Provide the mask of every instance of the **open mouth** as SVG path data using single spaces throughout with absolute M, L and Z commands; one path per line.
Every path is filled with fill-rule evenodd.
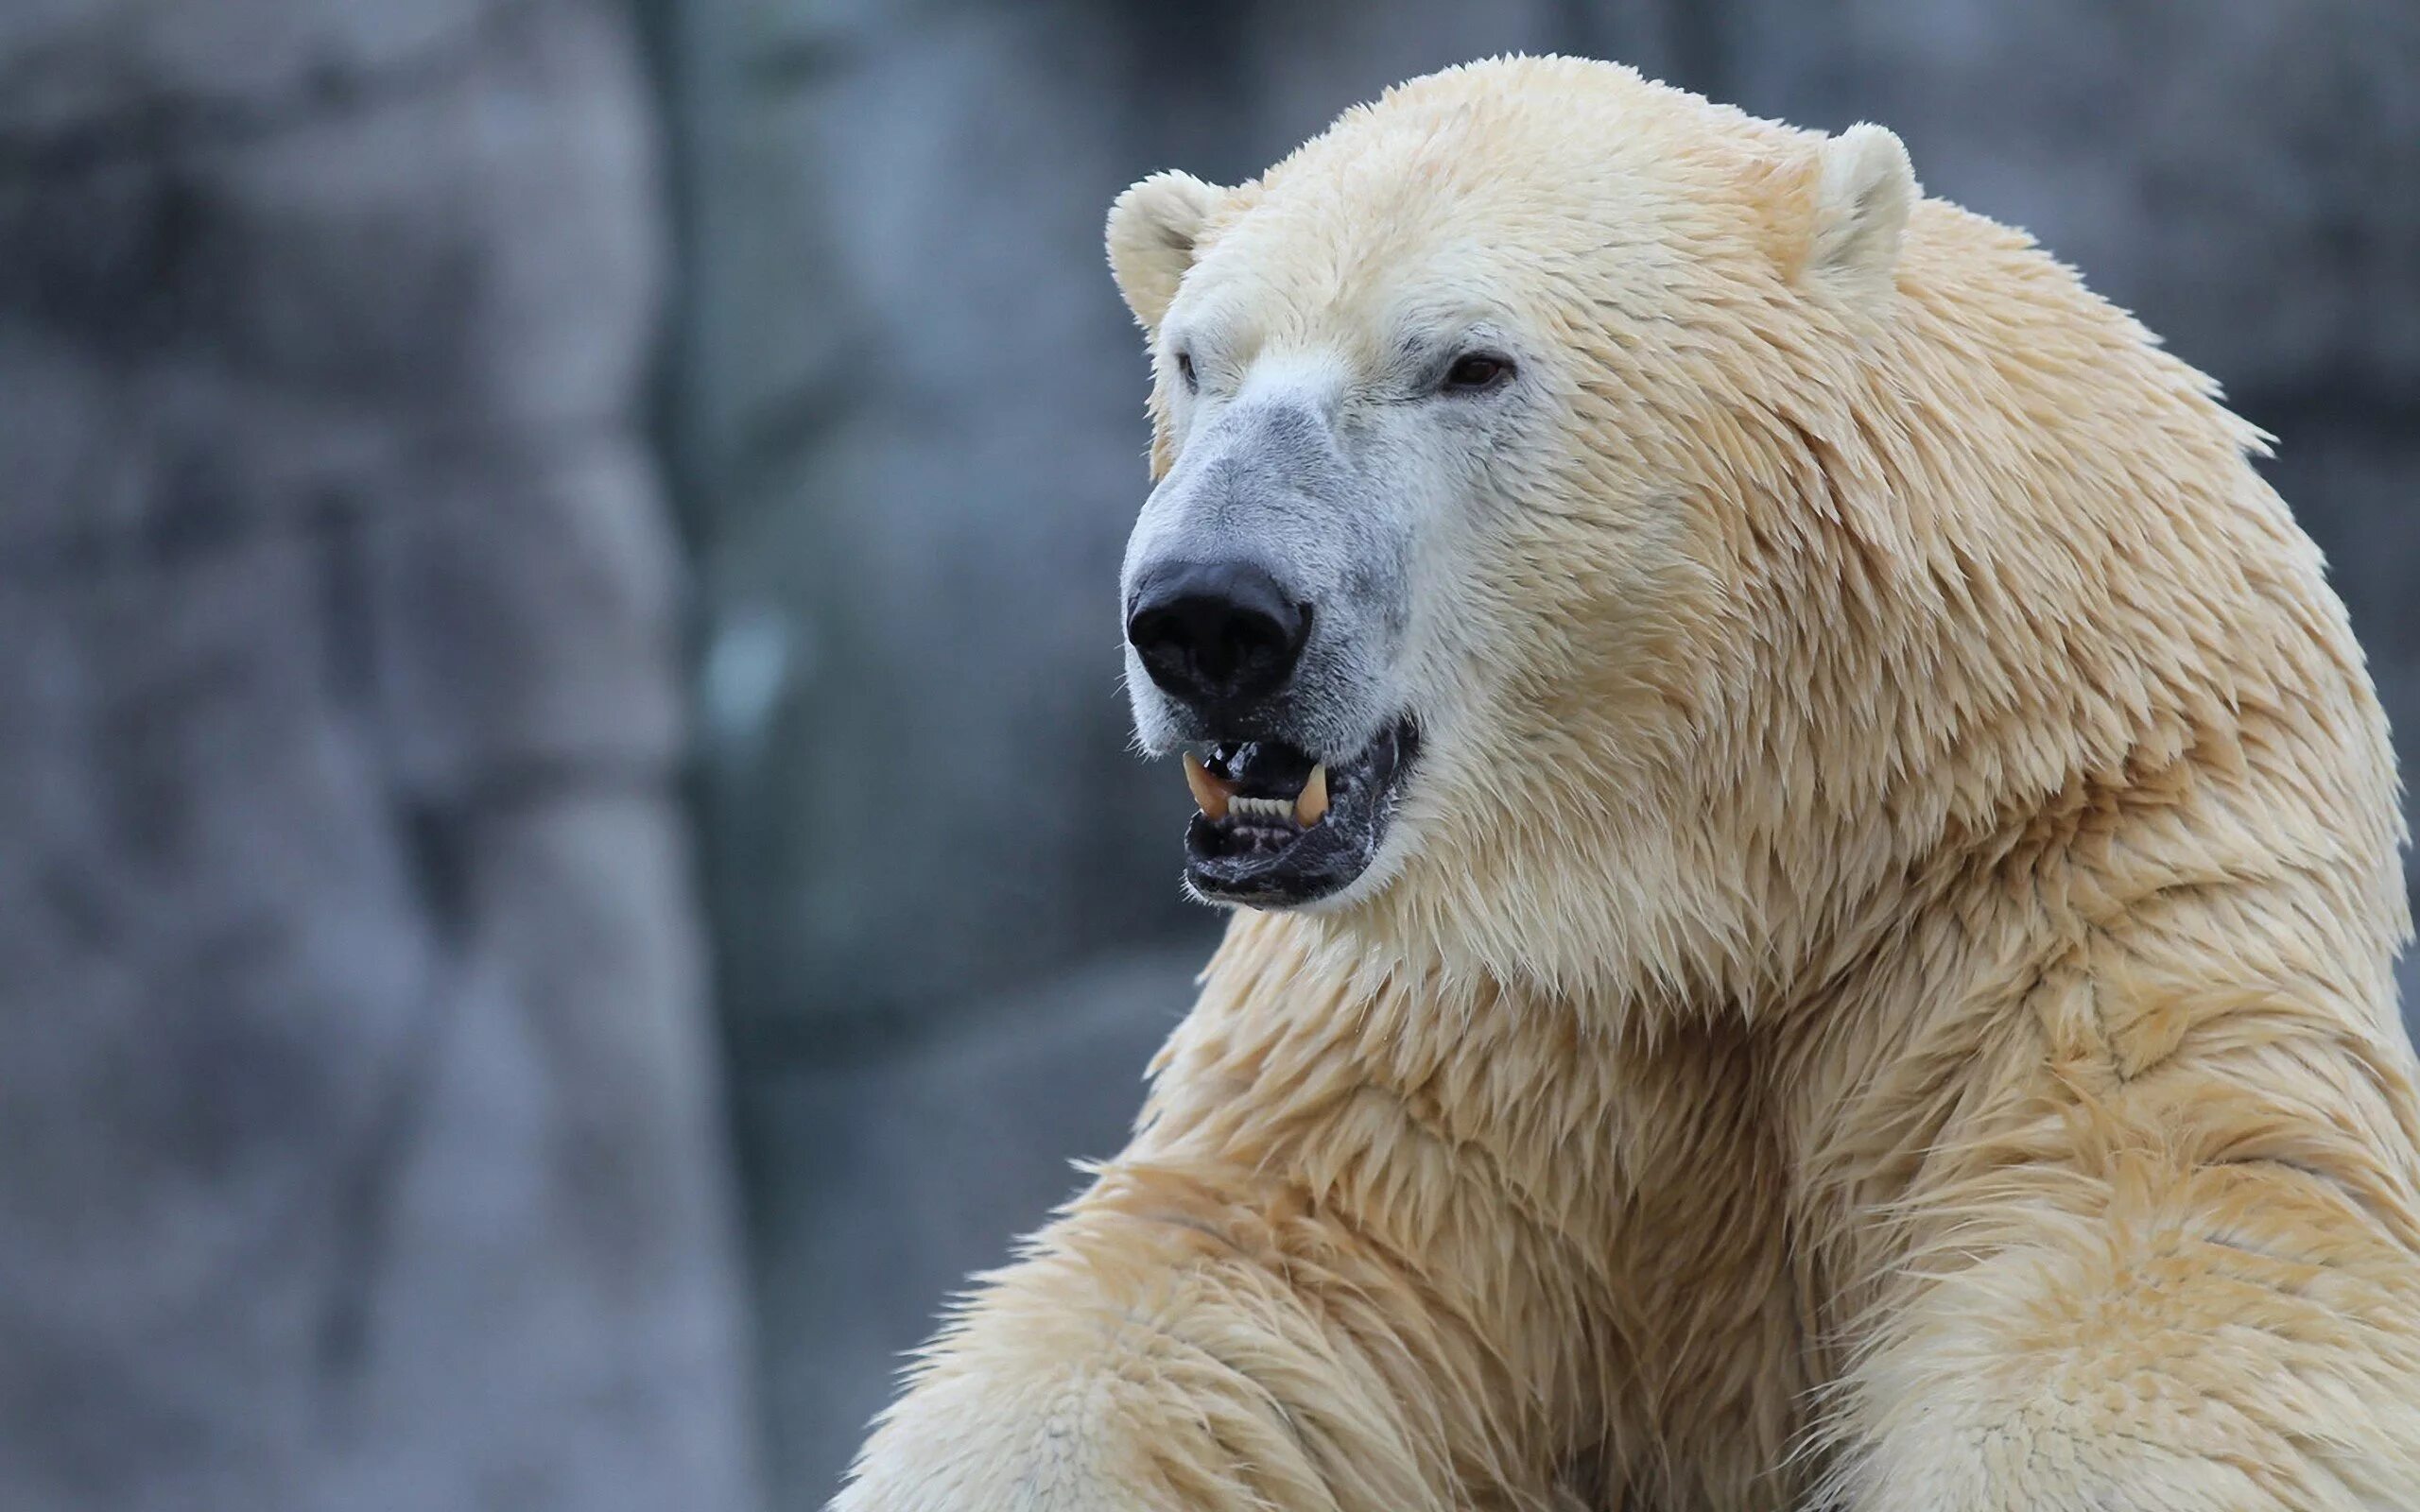
M 1362 874 L 1375 857 L 1419 744 L 1416 727 L 1407 718 L 1386 729 L 1361 750 L 1340 762 L 1323 763 L 1282 741 L 1221 742 L 1184 752 L 1185 775 L 1200 810 L 1185 831 L 1186 882 L 1204 900 L 1275 908 L 1309 902 L 1340 891 Z

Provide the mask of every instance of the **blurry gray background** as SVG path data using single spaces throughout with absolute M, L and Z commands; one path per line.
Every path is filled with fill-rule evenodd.
M 1145 363 L 1098 251 L 1108 199 L 1153 168 L 1247 178 L 1355 99 L 1435 65 L 1510 49 L 1586 51 L 1807 126 L 1879 119 L 1904 135 L 1928 189 L 2031 229 L 2282 438 L 2272 474 L 2329 554 L 2399 729 L 2420 717 L 2420 9 L 2408 1 L 1680 0 L 1129 5 L 1064 0 L 0 0 L 0 1508 L 746 1509 L 817 1505 L 943 1295 L 1073 1188 L 1068 1158 L 1114 1150 L 1217 921 L 1176 899 L 1182 784 L 1125 754 L 1112 579 L 1143 478 Z

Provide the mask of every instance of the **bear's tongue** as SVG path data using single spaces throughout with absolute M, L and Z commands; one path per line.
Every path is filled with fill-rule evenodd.
M 1215 822 L 1235 816 L 1238 821 L 1287 822 L 1306 829 L 1325 815 L 1329 799 L 1325 766 L 1296 747 L 1278 742 L 1229 742 L 1213 745 L 1205 758 L 1188 750 L 1184 757 L 1187 783 L 1202 814 Z

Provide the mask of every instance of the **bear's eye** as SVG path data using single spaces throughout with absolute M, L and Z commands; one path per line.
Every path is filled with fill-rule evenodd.
M 1443 392 L 1459 394 L 1475 394 L 1495 389 L 1510 380 L 1514 370 L 1510 359 L 1489 352 L 1469 352 L 1459 356 L 1447 369 L 1441 386 Z
M 1183 383 L 1188 392 L 1198 391 L 1198 381 L 1193 361 L 1189 352 L 1180 351 L 1175 355 L 1175 366 Z

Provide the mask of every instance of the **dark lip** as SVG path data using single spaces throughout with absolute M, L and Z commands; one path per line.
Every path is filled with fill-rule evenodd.
M 1391 724 L 1353 757 L 1328 764 L 1329 810 L 1316 824 L 1288 834 L 1195 814 L 1185 832 L 1185 883 L 1203 901 L 1265 908 L 1297 907 L 1331 896 L 1357 880 L 1375 859 L 1399 801 L 1402 787 L 1418 756 L 1418 726 L 1407 716 Z M 1250 796 L 1292 796 L 1314 765 L 1309 754 L 1282 741 L 1220 742 L 1202 756 L 1215 774 L 1236 783 L 1238 792 Z

